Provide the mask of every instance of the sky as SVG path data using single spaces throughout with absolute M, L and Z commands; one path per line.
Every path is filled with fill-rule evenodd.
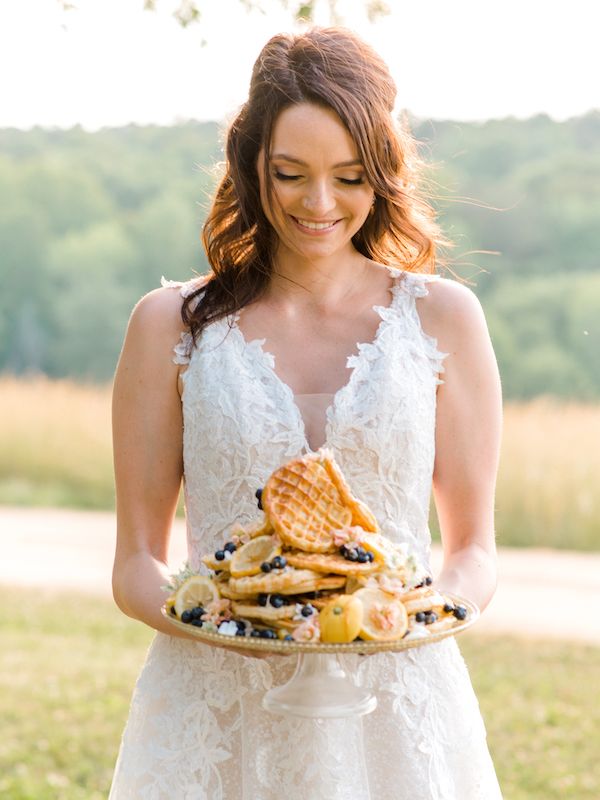
M 204 9 L 200 24 L 183 29 L 171 16 L 177 0 L 157 0 L 157 13 L 143 11 L 143 0 L 70 0 L 77 8 L 64 13 L 57 0 L 0 0 L 0 127 L 70 127 L 78 124 L 89 130 L 135 123 L 172 124 L 186 119 L 227 121 L 245 99 L 252 65 L 264 43 L 276 32 L 295 29 L 291 13 L 277 0 L 259 0 L 265 13 L 245 11 L 241 0 L 200 0 Z M 600 2 L 591 0 L 387 0 L 393 12 L 370 26 L 360 0 L 337 0 L 344 23 L 372 44 L 387 61 L 398 85 L 398 109 L 408 109 L 415 117 L 478 120 L 511 116 L 525 118 L 543 112 L 560 121 L 600 106 Z M 322 0 L 316 22 L 327 25 L 327 1 Z

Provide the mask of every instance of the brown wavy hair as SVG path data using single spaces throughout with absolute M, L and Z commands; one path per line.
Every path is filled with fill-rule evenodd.
M 446 243 L 435 222 L 434 211 L 419 190 L 421 167 L 416 144 L 406 125 L 396 124 L 392 116 L 397 89 L 385 63 L 373 49 L 348 30 L 341 28 L 313 28 L 299 35 L 279 34 L 270 39 L 262 50 L 253 68 L 248 98 L 227 131 L 225 169 L 204 225 L 202 239 L 212 273 L 183 303 L 182 318 L 191 331 L 194 342 L 207 324 L 236 312 L 262 296 L 270 282 L 278 237 L 262 209 L 256 163 L 261 149 L 268 155 L 274 126 L 280 113 L 294 104 L 311 103 L 333 110 L 345 125 L 355 143 L 369 183 L 375 192 L 374 210 L 352 240 L 356 249 L 367 258 L 412 272 L 434 272 L 437 246 Z M 264 180 L 270 202 L 274 196 L 267 157 L 264 161 Z

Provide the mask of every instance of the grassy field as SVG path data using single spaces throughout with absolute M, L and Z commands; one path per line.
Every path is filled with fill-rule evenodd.
M 0 796 L 5 800 L 99 800 L 106 797 L 133 684 L 150 640 L 150 631 L 120 615 L 110 602 L 76 595 L 60 595 L 3 587 L 0 591 L 3 614 L 0 626 L 3 654 L 0 663 L 0 707 L 4 730 L 0 746 Z M 488 738 L 506 800 L 596 800 L 600 795 L 600 769 L 597 756 L 600 746 L 600 706 L 590 699 L 600 668 L 600 649 L 469 635 L 461 637 L 462 648 L 470 668 L 488 730 Z
M 497 498 L 497 528 L 499 545 L 540 546 L 587 550 L 600 549 L 600 406 L 553 403 L 549 401 L 538 401 L 527 404 L 506 405 L 505 431 Z M 110 437 L 110 389 L 42 379 L 22 380 L 3 378 L 0 382 L 0 504 L 55 506 L 106 509 L 113 506 L 112 463 Z

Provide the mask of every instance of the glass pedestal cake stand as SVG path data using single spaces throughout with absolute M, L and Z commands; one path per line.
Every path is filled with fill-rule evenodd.
M 371 712 L 377 707 L 377 697 L 372 690 L 357 684 L 350 669 L 343 664 L 340 656 L 347 654 L 371 655 L 382 652 L 398 652 L 431 644 L 458 633 L 471 626 L 480 615 L 476 605 L 464 599 L 445 593 L 446 597 L 467 609 L 467 617 L 463 620 L 457 620 L 453 626 L 444 630 L 420 635 L 411 635 L 399 640 L 386 642 L 356 641 L 346 644 L 331 644 L 264 639 L 256 637 L 235 637 L 207 631 L 182 622 L 171 615 L 163 608 L 162 613 L 172 624 L 204 643 L 284 655 L 297 654 L 295 671 L 287 683 L 272 688 L 266 692 L 262 702 L 264 708 L 272 713 L 303 717 L 322 718 L 360 716 Z

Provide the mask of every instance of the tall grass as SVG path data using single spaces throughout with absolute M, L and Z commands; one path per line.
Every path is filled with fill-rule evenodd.
M 110 387 L 78 384 L 68 381 L 53 381 L 43 377 L 20 380 L 6 376 L 0 380 L 0 503 L 33 506 L 59 506 L 98 509 L 112 508 L 114 501 L 112 466 L 110 403 Z
M 570 403 L 565 405 L 546 399 L 518 405 L 508 405 L 505 411 L 505 428 L 497 494 L 497 530 L 499 544 L 523 546 L 542 546 L 588 550 L 600 549 L 600 406 Z
M 540 546 L 588 550 L 600 548 L 600 406 L 540 400 L 524 404 L 508 404 L 505 410 L 505 428 L 497 497 L 497 528 L 499 545 Z M 0 380 L 0 504 L 49 505 L 105 509 L 114 505 L 110 435 L 110 388 L 88 386 L 42 378 L 19 380 L 7 377 Z

